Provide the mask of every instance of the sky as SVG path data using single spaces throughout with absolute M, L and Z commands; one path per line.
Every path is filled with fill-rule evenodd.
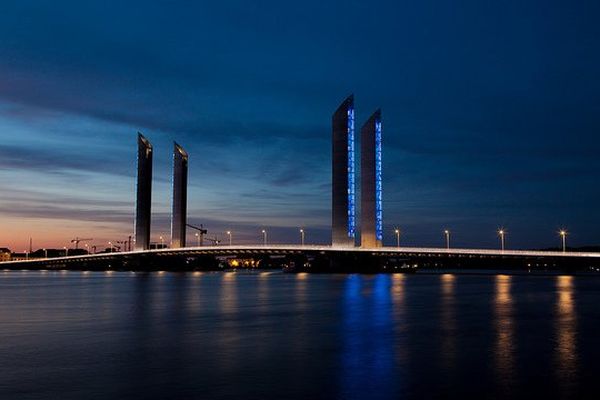
M 207 227 L 210 236 L 225 239 L 225 231 L 232 230 L 234 243 L 260 242 L 265 228 L 272 243 L 298 243 L 300 226 L 306 230 L 306 243 L 330 243 L 331 203 L 331 115 L 344 98 L 354 93 L 357 127 L 377 108 L 383 109 L 383 196 L 385 244 L 395 245 L 394 228 L 400 227 L 403 246 L 444 246 L 443 229 L 450 229 L 452 246 L 496 248 L 499 244 L 497 228 L 507 229 L 507 248 L 542 248 L 560 245 L 558 229 L 566 227 L 570 246 L 600 245 L 599 177 L 600 169 L 600 46 L 599 1 L 447 1 L 273 1 L 55 1 L 5 0 L 0 3 L 0 246 L 23 252 L 32 236 L 35 248 L 69 246 L 73 237 L 91 238 L 100 249 L 109 241 L 125 240 L 133 231 L 137 131 L 142 132 L 154 145 L 152 240 L 170 236 L 171 160 L 174 139 L 190 153 L 188 222 Z

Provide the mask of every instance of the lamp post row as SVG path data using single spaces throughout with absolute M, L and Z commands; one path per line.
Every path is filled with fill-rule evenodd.
M 505 239 L 508 232 L 504 228 L 500 228 L 497 232 L 500 239 L 500 248 L 503 252 L 505 249 Z M 562 252 L 566 252 L 566 237 L 569 233 L 564 229 L 562 229 L 558 232 L 561 239 Z M 448 229 L 444 229 L 443 233 L 445 241 L 446 249 L 450 249 L 450 241 L 451 231 Z M 399 228 L 395 228 L 394 232 L 396 239 L 396 246 L 400 249 L 400 238 L 401 232 Z M 305 228 L 299 229 L 301 246 L 305 246 Z M 261 233 L 262 233 L 263 245 L 268 245 L 268 235 L 266 230 L 262 228 Z M 233 241 L 232 240 L 233 235 L 231 231 L 227 231 L 226 233 L 228 237 L 229 246 L 232 246 Z M 196 232 L 197 244 L 200 248 L 200 235 Z M 112 242 L 108 242 L 110 248 L 110 252 L 114 252 L 114 247 Z M 163 236 L 160 236 L 161 243 L 161 247 L 164 247 L 164 240 Z M 68 248 L 64 246 L 65 254 L 68 257 Z M 47 258 L 47 249 L 43 249 L 45 253 L 45 257 Z M 86 243 L 86 248 L 89 249 L 89 247 Z

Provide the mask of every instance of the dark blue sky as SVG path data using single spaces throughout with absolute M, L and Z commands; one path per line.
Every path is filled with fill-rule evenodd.
M 190 222 L 204 224 L 219 237 L 230 228 L 239 240 L 258 241 L 262 227 L 270 229 L 272 241 L 298 241 L 298 226 L 307 228 L 307 242 L 329 242 L 331 114 L 348 94 L 355 93 L 358 126 L 377 108 L 382 107 L 384 126 L 384 218 L 388 244 L 394 242 L 393 227 L 401 226 L 405 245 L 443 245 L 442 229 L 450 228 L 455 246 L 497 246 L 496 228 L 502 225 L 509 231 L 509 247 L 544 247 L 559 244 L 557 228 L 568 227 L 572 245 L 600 244 L 599 190 L 600 110 L 600 4 L 596 1 L 368 1 L 323 2 L 241 1 L 202 2 L 22 1 L 2 1 L 0 8 L 0 245 L 24 246 L 31 234 L 41 244 L 64 245 L 73 236 L 92 236 L 99 242 L 124 238 L 132 231 L 136 131 L 143 131 L 156 148 L 153 234 L 168 236 L 170 144 L 175 139 L 190 152 Z

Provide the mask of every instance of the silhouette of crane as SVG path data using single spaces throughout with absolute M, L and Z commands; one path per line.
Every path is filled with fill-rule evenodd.
M 204 237 L 208 232 L 206 228 L 205 230 L 202 223 L 199 227 L 195 226 L 191 224 L 186 224 L 186 226 L 187 226 L 198 231 L 199 239 L 199 246 L 202 246 L 205 239 L 209 241 L 210 241 L 216 245 L 218 245 L 220 242 L 217 237 L 212 238 Z
M 90 241 L 94 239 L 90 238 L 82 238 L 76 237 L 76 238 L 71 240 L 71 243 L 75 243 L 75 249 L 78 249 L 78 246 L 80 242 Z

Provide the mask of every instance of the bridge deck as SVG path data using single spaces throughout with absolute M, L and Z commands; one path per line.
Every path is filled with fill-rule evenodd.
M 60 261 L 71 262 L 88 260 L 127 257 L 134 257 L 138 255 L 197 255 L 201 254 L 222 255 L 227 255 L 239 253 L 268 254 L 351 252 L 364 253 L 371 253 L 395 255 L 425 255 L 482 257 L 533 258 L 600 258 L 600 252 L 578 252 L 510 250 L 450 248 L 392 247 L 371 248 L 349 247 L 335 247 L 324 245 L 284 245 L 249 245 L 188 247 L 176 249 L 171 248 L 139 251 L 104 253 L 48 258 L 34 258 L 27 260 L 17 260 L 0 262 L 0 264 L 8 267 L 13 264 L 20 264 L 24 265 L 48 261 L 56 262 Z

